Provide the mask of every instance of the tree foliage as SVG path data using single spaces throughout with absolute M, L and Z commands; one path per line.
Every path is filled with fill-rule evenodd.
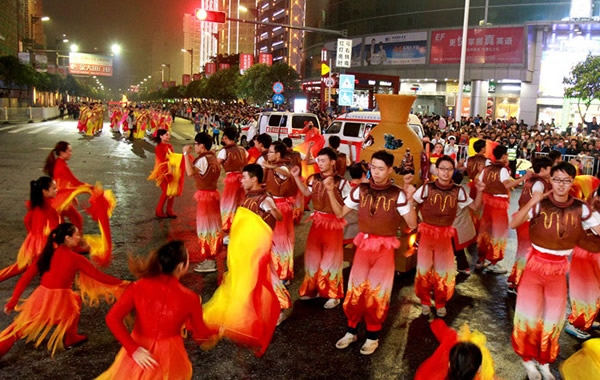
M 571 98 L 578 99 L 578 111 L 583 121 L 591 104 L 595 100 L 600 101 L 600 56 L 596 56 L 588 55 L 586 59 L 573 67 L 568 77 L 563 78 L 563 84 L 565 84 L 565 96 Z M 581 104 L 585 104 L 585 112 L 582 112 Z
M 258 104 L 263 104 L 270 100 L 273 94 L 273 84 L 280 81 L 284 87 L 284 96 L 288 99 L 300 93 L 300 82 L 298 73 L 288 65 L 284 63 L 277 63 L 269 67 L 267 64 L 258 64 L 253 66 L 245 72 L 240 81 L 238 88 L 238 95 L 243 98 L 249 99 Z

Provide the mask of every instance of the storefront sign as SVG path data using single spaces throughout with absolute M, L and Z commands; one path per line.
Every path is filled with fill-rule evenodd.
M 112 76 L 112 68 L 113 62 L 111 57 L 91 54 L 70 52 L 69 57 L 69 71 L 71 74 L 104 76 Z
M 364 65 L 395 65 L 422 64 L 426 64 L 427 42 L 427 32 L 415 32 L 413 33 L 406 33 L 389 35 L 369 36 L 365 37 L 365 52 Z
M 583 18 L 584 19 L 588 19 L 592 17 L 592 0 L 571 0 L 570 14 L 570 18 L 577 19 Z
M 524 51 L 526 44 L 525 28 L 521 27 L 508 27 L 506 28 L 473 28 L 468 30 L 466 63 L 471 64 L 524 64 Z M 462 29 L 454 29 L 452 30 L 433 31 L 432 35 L 430 61 L 431 64 L 456 64 L 460 63 L 460 57 L 462 42 Z

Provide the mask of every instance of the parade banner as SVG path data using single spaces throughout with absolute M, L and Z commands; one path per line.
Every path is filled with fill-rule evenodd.
M 216 71 L 216 64 L 211 62 L 212 63 L 206 63 L 205 66 L 205 73 L 207 77 L 215 73 Z
M 251 54 L 240 54 L 240 70 L 242 73 L 253 65 L 254 61 L 254 56 Z
M 187 86 L 191 81 L 191 78 L 189 74 L 183 74 L 182 78 L 182 82 L 183 86 Z
M 193 74 L 193 81 L 201 80 L 201 74 Z
M 466 64 L 524 64 L 524 51 L 526 44 L 526 37 L 524 27 L 509 27 L 505 28 L 472 28 L 468 30 Z M 432 34 L 430 61 L 431 64 L 459 64 L 462 42 L 462 29 L 449 30 L 433 31 Z
M 271 66 L 273 62 L 273 59 L 272 54 L 266 53 L 260 53 L 259 56 L 259 63 L 262 64 L 266 64 L 269 66 Z
M 372 66 L 377 65 L 395 65 L 422 64 L 426 64 L 427 44 L 427 32 L 415 32 L 411 33 L 404 33 L 389 35 L 378 35 L 365 37 L 365 51 L 364 64 Z
M 111 57 L 91 54 L 70 52 L 69 55 L 69 71 L 71 74 L 105 76 L 112 76 L 112 68 L 113 62 Z
M 230 64 L 226 63 L 222 63 L 220 64 L 219 65 L 219 70 L 225 70 L 230 68 Z

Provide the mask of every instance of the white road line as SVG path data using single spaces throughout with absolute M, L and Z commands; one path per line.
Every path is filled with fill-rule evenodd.
M 44 130 L 54 127 L 56 128 L 56 126 L 54 125 L 44 125 L 46 126 L 42 126 L 37 129 L 31 130 L 33 131 L 28 132 L 28 134 L 36 134 Z
M 30 126 L 22 127 L 16 130 L 12 130 L 7 133 L 18 133 L 22 132 L 36 128 L 38 128 L 41 126 L 38 124 Z
M 9 126 L 1 127 L 0 130 L 1 131 L 5 130 L 19 127 L 19 125 L 11 125 Z
M 173 131 L 170 132 L 171 136 L 172 136 L 180 140 L 185 140 L 185 138 L 184 138 L 178 134 Z

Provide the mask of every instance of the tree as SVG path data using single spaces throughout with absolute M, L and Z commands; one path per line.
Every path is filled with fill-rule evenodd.
M 563 84 L 565 84 L 565 96 L 569 98 L 573 98 L 578 100 L 578 111 L 582 120 L 585 121 L 585 117 L 590 106 L 594 100 L 600 101 L 600 56 L 596 56 L 588 55 L 585 60 L 575 65 L 572 69 L 569 76 L 563 79 Z M 582 114 L 581 104 L 585 105 L 585 110 Z
M 240 76 L 238 66 L 234 66 L 225 70 L 220 70 L 210 76 L 207 81 L 206 90 L 206 97 L 217 100 L 226 101 L 231 101 L 237 99 L 237 92 L 238 80 Z
M 267 64 L 257 64 L 248 69 L 241 78 L 238 85 L 238 94 L 241 98 L 248 99 L 258 104 L 263 104 L 270 100 L 273 94 L 273 84 L 280 81 L 284 86 L 284 95 L 287 100 L 300 93 L 300 83 L 298 73 L 288 65 L 284 63 L 277 63 L 269 67 Z

